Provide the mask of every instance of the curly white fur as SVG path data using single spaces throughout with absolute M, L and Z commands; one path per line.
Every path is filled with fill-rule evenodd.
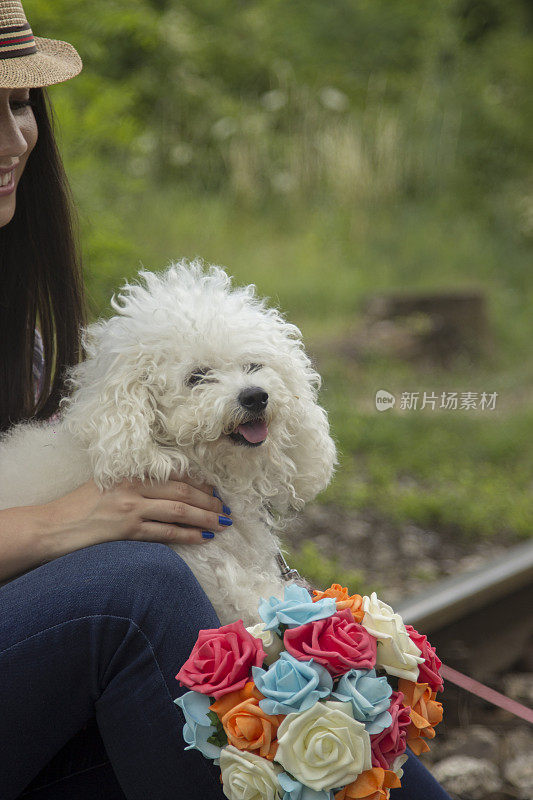
M 205 545 L 173 545 L 191 568 L 205 590 L 223 623 L 242 617 L 247 625 L 257 621 L 258 598 L 282 591 L 275 555 L 280 544 L 273 528 L 281 529 L 291 514 L 329 484 L 336 458 L 325 411 L 316 403 L 320 379 L 304 351 L 300 331 L 255 295 L 255 287 L 232 288 L 230 279 L 223 269 L 196 261 L 173 264 L 162 274 L 141 271 L 139 283 L 127 284 L 111 303 L 116 315 L 89 326 L 83 337 L 87 358 L 69 373 L 71 393 L 63 402 L 61 421 L 55 425 L 30 423 L 14 427 L 0 442 L 0 508 L 53 501 L 91 477 L 104 489 L 127 477 L 158 481 L 167 480 L 172 470 L 214 484 L 232 510 L 233 526 Z M 237 398 L 243 389 L 260 386 L 268 395 L 266 414 L 269 432 L 263 444 L 253 448 L 238 444 L 228 436 L 246 416 Z M 186 381 L 196 368 L 210 369 L 206 379 L 191 387 Z

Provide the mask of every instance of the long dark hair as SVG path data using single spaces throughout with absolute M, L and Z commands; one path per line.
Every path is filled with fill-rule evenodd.
M 0 431 L 4 431 L 13 424 L 30 418 L 45 419 L 56 411 L 64 389 L 64 369 L 80 360 L 79 330 L 85 319 L 85 310 L 77 222 L 69 186 L 55 140 L 53 111 L 45 89 L 30 89 L 30 97 L 38 128 L 38 140 L 27 162 L 17 188 L 16 209 L 13 219 L 0 230 Z M 35 403 L 32 379 L 32 363 L 34 343 L 34 331 L 37 321 L 43 340 L 46 363 L 43 387 L 37 403 Z

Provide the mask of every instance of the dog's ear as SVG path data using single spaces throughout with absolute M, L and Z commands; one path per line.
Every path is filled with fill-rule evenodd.
M 95 481 L 101 488 L 108 487 L 126 478 L 148 478 L 160 481 L 168 479 L 172 466 L 171 460 L 158 445 L 154 435 L 157 417 L 157 400 L 149 378 L 150 370 L 142 354 L 142 347 L 135 348 L 131 342 L 127 348 L 113 350 L 104 343 L 102 332 L 110 323 L 99 323 L 93 328 L 93 336 L 86 335 L 87 359 L 72 370 L 68 381 L 73 393 L 63 402 L 66 426 L 88 452 L 91 462 Z
M 300 510 L 304 504 L 315 498 L 318 493 L 327 487 L 333 475 L 337 460 L 335 445 L 330 435 L 328 419 L 325 411 L 317 403 L 309 401 L 305 403 L 303 412 L 300 416 L 300 423 L 294 435 L 290 456 L 295 466 L 294 476 L 291 482 L 293 495 L 290 504 L 293 508 Z

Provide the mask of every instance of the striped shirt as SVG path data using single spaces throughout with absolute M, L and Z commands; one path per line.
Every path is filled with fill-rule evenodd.
M 45 362 L 43 344 L 41 335 L 38 329 L 35 329 L 34 346 L 32 369 L 34 396 L 35 404 L 39 400 L 43 387 L 44 380 Z M 60 412 L 56 411 L 47 421 L 53 423 L 57 422 L 60 417 Z
M 37 328 L 35 331 L 32 373 L 34 389 L 34 397 L 36 404 L 40 396 L 43 387 L 45 366 L 44 357 L 43 344 L 41 334 Z

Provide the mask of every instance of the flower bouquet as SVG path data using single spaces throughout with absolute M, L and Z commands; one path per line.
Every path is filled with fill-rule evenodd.
M 417 755 L 430 749 L 426 741 L 435 737 L 434 727 L 442 720 L 442 706 L 435 696 L 444 687 L 439 672 L 441 663 L 426 637 L 404 624 L 400 616 L 373 593 L 369 596 L 349 595 L 348 590 L 335 583 L 324 592 L 314 591 L 314 598 L 304 587 L 293 584 L 286 587 L 284 599 L 262 600 L 258 609 L 262 622 L 246 629 L 242 619 L 214 630 L 201 630 L 192 653 L 175 678 L 190 690 L 176 700 L 185 715 L 183 735 L 188 748 L 196 748 L 220 766 L 224 795 L 231 800 L 387 800 L 393 788 L 399 787 L 407 744 Z

